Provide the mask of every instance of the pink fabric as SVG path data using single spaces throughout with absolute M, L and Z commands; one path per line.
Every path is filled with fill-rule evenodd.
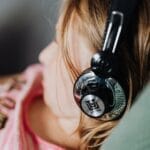
M 42 96 L 42 92 L 43 92 L 41 81 L 42 81 L 42 66 L 38 64 L 37 65 L 33 65 L 28 68 L 27 69 L 21 76 L 21 77 L 25 79 L 26 83 L 22 85 L 21 89 L 17 90 L 15 89 L 8 92 L 1 92 L 0 95 L 2 97 L 6 96 L 12 98 L 16 101 L 15 109 L 9 110 L 8 115 L 9 117 L 7 122 L 5 128 L 0 130 L 0 150 L 63 150 L 65 149 L 55 145 L 47 142 L 42 139 L 32 132 L 27 123 L 26 117 L 26 109 L 27 109 L 29 105 L 31 100 L 35 100 L 35 96 Z

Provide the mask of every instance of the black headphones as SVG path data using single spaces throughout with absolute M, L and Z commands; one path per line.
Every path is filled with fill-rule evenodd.
M 91 67 L 85 70 L 77 79 L 74 85 L 73 93 L 76 102 L 84 113 L 89 116 L 93 118 L 103 118 L 106 120 L 111 120 L 116 119 L 122 115 L 127 105 L 127 87 L 123 84 L 122 80 L 124 80 L 122 76 L 118 74 L 119 70 L 123 70 L 125 66 L 120 66 L 120 64 L 118 52 L 121 51 L 118 46 L 123 39 L 123 36 L 129 25 L 129 22 L 134 14 L 138 1 L 139 0 L 112 0 L 111 7 L 109 11 L 109 14 L 106 25 L 103 43 L 102 50 L 98 50 L 98 52 L 92 57 L 91 62 Z

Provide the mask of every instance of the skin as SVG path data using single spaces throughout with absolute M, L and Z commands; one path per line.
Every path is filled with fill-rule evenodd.
M 60 53 L 58 45 L 56 42 L 52 42 L 49 46 L 42 51 L 39 57 L 40 61 L 43 65 L 44 70 L 43 73 L 43 79 L 44 97 L 43 99 L 39 99 L 37 102 L 32 104 L 29 110 L 29 119 L 30 125 L 34 132 L 36 133 L 44 139 L 48 141 L 62 146 L 71 149 L 77 149 L 79 142 L 79 137 L 78 132 L 74 132 L 78 126 L 80 117 L 80 111 L 78 107 L 74 101 L 71 89 L 73 89 L 73 86 L 70 79 L 61 56 Z M 37 124 L 38 123 L 40 117 L 40 124 L 41 125 Z M 38 120 L 35 119 L 38 118 Z M 41 112 L 42 109 L 42 114 Z M 40 116 L 38 117 L 35 116 Z

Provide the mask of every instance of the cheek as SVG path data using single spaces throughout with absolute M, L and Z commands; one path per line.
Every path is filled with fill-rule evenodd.
M 73 94 L 73 86 L 69 76 L 68 71 L 67 71 L 64 63 L 61 57 L 57 57 L 61 55 L 60 54 L 58 48 L 58 46 L 54 43 L 53 43 L 46 48 L 44 50 L 40 55 L 40 61 L 43 65 L 44 68 L 43 75 L 44 99 L 44 100 L 46 104 L 55 115 L 62 117 L 75 117 L 79 116 L 80 112 L 80 111 L 77 105 L 74 101 Z
M 73 86 L 70 80 L 69 81 L 69 76 L 67 76 L 67 72 L 64 67 L 62 69 L 60 64 L 54 63 L 53 65 L 49 66 L 49 69 L 46 68 L 44 72 L 44 79 L 43 83 L 44 89 L 44 98 L 45 102 L 52 112 L 54 114 L 58 117 L 63 117 L 61 118 L 68 117 L 79 117 L 80 113 L 80 111 L 77 105 L 74 100 L 73 95 Z M 61 68 L 64 72 L 60 72 Z M 58 69 L 56 72 L 56 68 Z
M 44 81 L 43 79 L 44 96 L 44 100 L 48 107 L 50 107 L 51 111 L 54 112 L 53 108 L 54 109 L 58 112 L 56 105 L 57 106 L 56 96 L 57 98 L 56 93 L 57 95 L 56 88 L 56 69 L 54 63 L 52 64 L 47 66 L 46 65 L 44 70 L 43 73 L 43 77 Z

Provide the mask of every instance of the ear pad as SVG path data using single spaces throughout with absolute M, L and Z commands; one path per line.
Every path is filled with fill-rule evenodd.
M 105 114 L 107 114 L 107 118 L 108 120 L 117 118 L 122 114 L 125 109 L 126 105 L 126 99 L 124 91 L 120 84 L 112 77 L 108 76 L 100 76 L 95 73 L 91 68 L 90 68 L 86 70 L 79 76 L 74 85 L 74 91 L 73 89 L 74 97 L 76 102 L 85 114 L 91 117 L 96 118 L 102 117 Z

